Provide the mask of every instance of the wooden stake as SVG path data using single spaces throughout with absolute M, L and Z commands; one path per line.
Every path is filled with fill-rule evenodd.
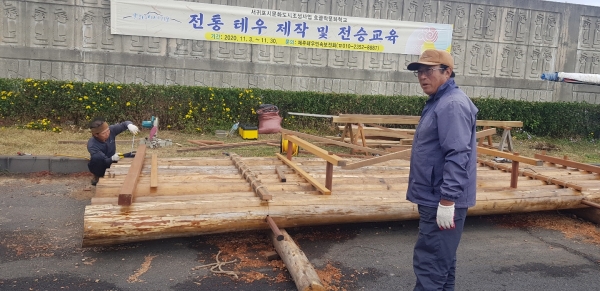
M 275 247 L 275 248 L 285 264 L 295 283 L 298 290 L 303 291 L 324 291 L 325 288 L 321 282 L 319 277 L 311 263 L 303 252 L 294 242 L 285 229 L 281 229 L 281 232 L 284 237 L 284 239 L 280 241 L 273 232 L 270 232 L 270 236 Z

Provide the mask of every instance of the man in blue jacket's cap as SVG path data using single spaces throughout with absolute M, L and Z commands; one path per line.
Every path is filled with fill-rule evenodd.
M 468 208 L 475 205 L 476 197 L 476 171 L 477 166 L 476 147 L 476 123 L 478 110 L 466 94 L 454 83 L 454 59 L 447 51 L 430 49 L 423 52 L 417 62 L 410 63 L 407 68 L 415 73 L 422 89 L 429 97 L 423 110 L 413 139 L 407 199 L 412 202 L 418 204 L 418 210 L 420 215 L 418 239 L 414 248 L 413 265 L 416 278 L 415 290 L 454 290 L 456 261 L 456 253 L 460 240 Z

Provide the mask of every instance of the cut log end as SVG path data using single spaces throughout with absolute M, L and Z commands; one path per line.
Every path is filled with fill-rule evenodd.
M 118 198 L 118 205 L 125 206 L 130 206 L 132 203 L 132 194 L 120 194 Z

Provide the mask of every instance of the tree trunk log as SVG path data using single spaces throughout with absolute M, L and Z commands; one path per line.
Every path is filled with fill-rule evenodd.
M 269 234 L 277 252 L 285 264 L 285 265 L 292 277 L 299 291 L 324 291 L 325 289 L 312 265 L 301 249 L 297 246 L 289 234 L 283 229 L 279 229 L 285 238 L 281 241 L 278 241 L 272 230 Z

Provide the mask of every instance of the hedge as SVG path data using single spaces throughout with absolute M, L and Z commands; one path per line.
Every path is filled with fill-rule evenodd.
M 112 122 L 130 120 L 138 124 L 152 116 L 159 116 L 160 128 L 201 132 L 211 132 L 217 129 L 229 129 L 234 122 L 258 124 L 256 111 L 261 104 L 275 104 L 284 118 L 284 126 L 288 128 L 314 130 L 331 128 L 330 120 L 323 118 L 308 118 L 288 116 L 286 112 L 298 112 L 329 115 L 337 115 L 343 113 L 389 115 L 420 115 L 427 97 L 413 96 L 383 96 L 270 90 L 266 89 L 217 88 L 190 86 L 173 86 L 103 83 L 93 83 L 24 79 L 0 79 L 0 117 L 4 126 L 45 123 L 60 125 L 70 124 L 85 127 L 88 121 L 97 116 L 101 116 Z M 471 98 L 480 111 L 477 119 L 492 120 L 519 120 L 524 122 L 523 130 L 532 135 L 555 137 L 598 136 L 600 132 L 600 105 L 574 102 L 530 102 L 488 97 Z

